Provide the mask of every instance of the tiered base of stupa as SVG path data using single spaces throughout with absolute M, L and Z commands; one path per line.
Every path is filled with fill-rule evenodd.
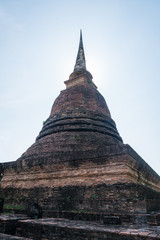
M 59 212 L 84 213 L 84 218 L 86 213 L 94 213 L 103 215 L 110 214 L 123 214 L 148 213 L 160 210 L 160 190 L 159 177 L 139 156 L 131 147 L 127 145 L 119 144 L 97 150 L 96 152 L 88 151 L 81 152 L 75 151 L 74 154 L 66 151 L 62 152 L 54 152 L 54 154 L 46 156 L 41 159 L 34 156 L 28 158 L 24 155 L 19 161 L 4 164 L 4 171 L 1 186 L 1 197 L 4 198 L 4 208 L 9 208 L 22 209 L 26 207 L 29 202 L 35 202 L 42 207 L 43 216 L 54 217 Z
M 8 215 L 0 214 L 0 238 L 5 240 L 10 239 L 18 239 L 23 240 L 27 238 L 31 240 L 52 239 L 62 240 L 83 239 L 103 239 L 118 240 L 122 239 L 133 240 L 149 240 L 160 239 L 160 232 L 158 227 L 160 224 L 160 215 L 158 212 L 160 209 L 160 192 L 159 177 L 129 145 L 118 144 L 94 151 L 76 151 L 72 152 L 65 150 L 63 152 L 57 151 L 42 155 L 39 159 L 37 154 L 29 155 L 34 150 L 38 148 L 33 145 L 18 161 L 3 164 L 3 177 L 1 183 L 0 195 L 4 200 L 4 207 L 3 212 L 18 213 L 26 213 L 28 203 L 36 203 L 42 208 L 43 216 L 39 220 L 29 219 L 23 215 Z

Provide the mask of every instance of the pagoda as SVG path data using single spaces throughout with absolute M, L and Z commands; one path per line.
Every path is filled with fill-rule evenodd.
M 1 196 L 4 200 L 4 209 L 7 204 L 11 206 L 27 206 L 28 202 L 35 202 L 42 208 L 44 217 L 64 216 L 69 217 L 75 213 L 80 215 L 87 219 L 87 216 L 96 216 L 115 215 L 120 217 L 126 215 L 130 216 L 149 213 L 160 210 L 160 176 L 128 145 L 123 143 L 123 141 L 117 130 L 115 122 L 112 118 L 108 107 L 104 98 L 99 92 L 92 79 L 92 75 L 86 68 L 86 64 L 82 36 L 81 32 L 78 52 L 74 69 L 66 82 L 65 80 L 66 89 L 62 91 L 53 104 L 50 115 L 44 124 L 35 142 L 17 161 L 1 164 L 1 187 L 0 192 Z

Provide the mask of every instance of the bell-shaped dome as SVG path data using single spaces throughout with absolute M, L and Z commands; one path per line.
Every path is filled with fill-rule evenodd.
M 107 144 L 115 142 L 122 141 L 118 133 L 114 122 L 111 118 L 110 113 L 104 98 L 92 84 L 88 83 L 86 78 L 85 81 L 76 85 L 72 86 L 61 92 L 55 101 L 52 108 L 50 116 L 44 125 L 42 130 L 37 138 L 37 140 L 47 136 L 55 133 L 68 132 L 72 132 L 72 136 L 76 132 L 98 132 L 112 139 Z

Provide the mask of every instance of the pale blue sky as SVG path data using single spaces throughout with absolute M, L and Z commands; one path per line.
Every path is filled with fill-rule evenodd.
M 160 0 L 83 0 L 79 1 L 67 0 L 0 0 L 0 110 L 1 116 L 0 133 L 0 161 L 15 161 L 32 144 L 42 127 L 43 121 L 48 118 L 54 100 L 65 86 L 63 82 L 67 80 L 74 67 L 79 41 L 79 30 L 83 29 L 83 38 L 86 58 L 87 68 L 93 75 L 93 80 L 102 94 L 105 98 L 118 129 L 125 143 L 130 144 L 154 170 L 160 174 L 159 154 L 160 144 L 160 91 Z

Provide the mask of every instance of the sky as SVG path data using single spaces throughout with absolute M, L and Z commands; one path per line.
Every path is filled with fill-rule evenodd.
M 94 82 L 97 86 L 99 91 L 105 98 L 113 119 L 124 142 L 130 145 L 156 172 L 160 175 L 160 161 L 159 157 L 160 141 L 160 62 L 160 0 L 83 0 L 79 1 L 71 0 L 0 0 L 0 124 L 0 162 L 15 161 L 33 144 L 41 129 L 44 121 L 48 118 L 53 103 L 61 90 L 65 89 L 64 81 L 68 79 L 73 70 L 79 45 L 79 33 L 82 28 L 87 69 L 92 73 Z

